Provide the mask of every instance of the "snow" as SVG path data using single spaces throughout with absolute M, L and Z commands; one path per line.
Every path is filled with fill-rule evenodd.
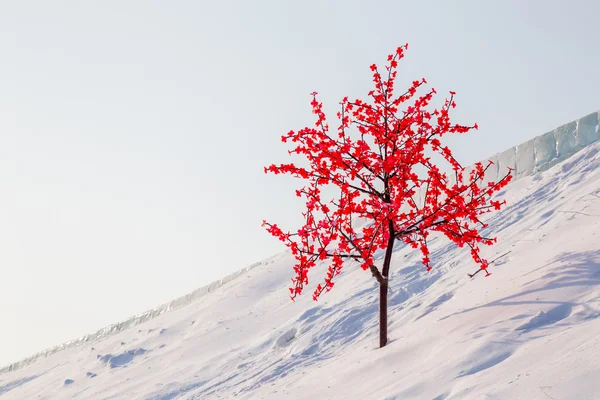
M 528 176 L 534 173 L 535 169 L 535 157 L 534 142 L 530 141 L 522 144 L 516 147 L 516 158 L 515 162 L 516 178 L 519 178 L 524 176 Z
M 116 368 L 123 367 L 132 362 L 133 362 L 134 358 L 141 355 L 147 353 L 147 350 L 140 348 L 128 350 L 120 354 L 116 355 L 109 354 L 96 356 L 99 363 L 103 364 L 111 368 Z
M 537 169 L 541 170 L 548 169 L 550 162 L 557 158 L 556 141 L 555 137 L 554 132 L 549 132 L 545 134 L 538 137 L 534 138 L 535 166 Z
M 506 174 L 507 167 L 515 168 L 515 177 L 519 178 L 532 175 L 532 174 L 549 168 L 559 162 L 564 160 L 583 148 L 599 140 L 600 136 L 598 129 L 598 111 L 559 127 L 552 131 L 488 158 L 497 163 L 497 167 L 486 173 L 486 180 L 497 180 Z
M 498 174 L 504 176 L 508 171 L 508 167 L 516 171 L 517 165 L 517 155 L 516 150 L 518 148 L 514 147 L 507 150 L 497 155 L 497 166 Z
M 557 145 L 557 157 L 563 157 L 566 155 L 571 154 L 580 149 L 578 138 L 576 134 L 577 124 L 577 120 L 568 124 L 564 125 L 560 127 L 555 130 L 555 134 Z
M 394 254 L 389 299 L 390 344 L 378 350 L 378 294 L 375 279 L 352 263 L 346 265 L 333 290 L 314 303 L 309 293 L 293 302 L 286 296 L 294 260 L 285 253 L 240 271 L 217 284 L 163 306 L 99 333 L 17 365 L 0 375 L 1 399 L 233 399 L 438 399 L 575 399 L 592 400 L 600 398 L 600 287 L 600 142 L 593 143 L 568 158 L 537 157 L 551 146 L 546 134 L 534 147 L 537 168 L 560 159 L 554 166 L 512 182 L 503 195 L 509 204 L 500 212 L 490 215 L 488 233 L 499 236 L 497 245 L 484 251 L 488 260 L 501 256 L 490 268 L 492 276 L 469 279 L 466 274 L 476 269 L 467 251 L 456 249 L 437 236 L 430 241 L 434 270 L 425 273 L 418 252 L 399 244 Z M 595 130 L 597 123 L 582 119 L 570 133 L 578 138 Z M 311 285 L 319 283 L 324 275 L 324 264 L 313 271 Z M 518 169 L 520 155 L 529 147 L 517 146 L 515 161 Z M 512 163 L 509 153 L 496 159 Z
M 578 142 L 581 147 L 584 147 L 600 139 L 600 135 L 598 132 L 598 113 L 593 113 L 580 119 L 577 124 L 577 136 Z
M 40 359 L 61 351 L 82 345 L 86 343 L 98 340 L 136 326 L 152 319 L 164 313 L 189 304 L 233 280 L 256 267 L 273 262 L 272 258 L 251 265 L 210 284 L 200 288 L 184 296 L 178 298 L 168 303 L 159 306 L 144 313 L 132 317 L 127 320 L 114 324 L 87 335 L 68 342 L 64 343 L 31 356 L 0 369 L 0 374 L 22 368 Z

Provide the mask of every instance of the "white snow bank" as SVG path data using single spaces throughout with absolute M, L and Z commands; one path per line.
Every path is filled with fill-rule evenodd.
M 497 167 L 492 169 L 486 176 L 487 179 L 497 181 L 505 175 L 508 167 L 515 169 L 514 177 L 518 179 L 547 169 L 571 156 L 580 150 L 600 139 L 600 134 L 598 130 L 599 112 L 595 112 L 577 120 L 561 126 L 552 131 L 500 153 L 489 158 L 497 163 Z
M 33 355 L 0 369 L 0 376 L 4 373 L 16 370 L 35 362 L 40 359 L 56 353 L 60 351 L 82 345 L 86 343 L 95 341 L 133 327 L 155 318 L 162 314 L 189 304 L 215 290 L 232 281 L 238 277 L 259 266 L 273 263 L 280 256 L 274 256 L 266 260 L 252 264 L 221 279 L 213 282 L 190 293 L 138 315 L 132 317 L 126 320 L 106 327 L 92 333 L 64 343 Z

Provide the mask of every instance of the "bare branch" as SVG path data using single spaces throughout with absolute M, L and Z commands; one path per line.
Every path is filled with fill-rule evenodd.
M 509 251 L 505 253 L 495 258 L 495 259 L 488 263 L 488 266 L 493 264 L 494 263 L 499 259 L 511 253 L 511 251 Z M 472 278 L 481 271 L 483 270 L 481 268 L 472 274 L 468 274 L 469 277 Z

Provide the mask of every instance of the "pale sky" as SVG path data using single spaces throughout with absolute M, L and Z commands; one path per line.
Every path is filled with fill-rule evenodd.
M 0 322 L 0 366 L 154 307 L 284 249 L 259 226 L 264 218 L 294 230 L 301 210 L 293 192 L 298 182 L 278 176 L 264 176 L 263 165 L 290 160 L 279 136 L 312 122 L 309 93 L 318 90 L 332 119 L 342 96 L 363 96 L 370 88 L 369 64 L 382 62 L 399 45 L 410 43 L 406 58 L 400 65 L 400 81 L 424 78 L 440 92 L 457 91 L 456 122 L 478 122 L 481 130 L 450 142 L 458 159 L 467 165 L 600 109 L 600 52 L 598 48 L 600 3 L 596 1 L 511 0 L 499 1 L 283 1 L 17 1 L 0 3 Z

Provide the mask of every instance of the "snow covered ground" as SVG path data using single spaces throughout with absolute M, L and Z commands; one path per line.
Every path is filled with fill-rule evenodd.
M 332 291 L 315 304 L 309 294 L 292 303 L 287 296 L 293 262 L 289 255 L 281 254 L 187 305 L 117 334 L 54 354 L 23 368 L 0 375 L 0 397 L 4 399 L 318 399 L 556 399 L 600 399 L 600 219 L 600 143 L 595 143 L 546 171 L 515 181 L 503 194 L 509 205 L 490 217 L 490 233 L 499 237 L 499 243 L 484 254 L 489 260 L 511 251 L 490 266 L 491 276 L 466 277 L 476 269 L 467 251 L 452 248 L 442 237 L 432 240 L 433 272 L 427 273 L 421 265 L 419 253 L 400 244 L 394 254 L 390 293 L 390 344 L 383 349 L 377 349 L 377 289 L 373 277 L 349 263 Z M 313 271 L 312 284 L 321 282 L 323 268 Z

